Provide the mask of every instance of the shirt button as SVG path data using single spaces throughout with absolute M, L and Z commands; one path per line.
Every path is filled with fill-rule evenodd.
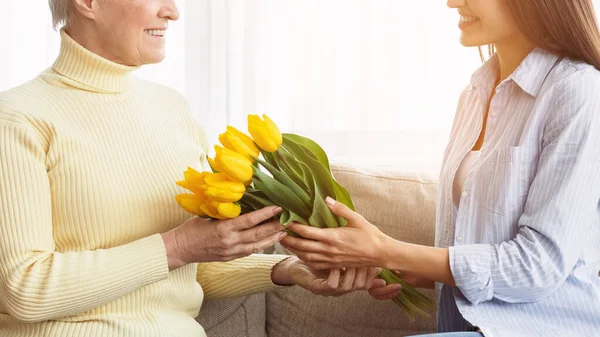
M 462 197 L 464 198 L 468 197 L 468 192 L 464 191 L 463 193 L 462 191 Z
M 462 236 L 458 236 L 456 239 L 456 242 L 460 242 L 459 243 L 463 241 L 463 237 Z

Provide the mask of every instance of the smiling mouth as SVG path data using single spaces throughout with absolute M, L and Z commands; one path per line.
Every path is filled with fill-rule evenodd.
M 152 36 L 159 37 L 164 37 L 166 30 L 163 30 L 153 29 L 151 30 L 144 30 L 145 32 L 146 33 Z
M 460 23 L 468 23 L 473 22 L 479 20 L 479 18 L 478 17 L 470 16 L 465 16 L 461 15 L 460 18 Z

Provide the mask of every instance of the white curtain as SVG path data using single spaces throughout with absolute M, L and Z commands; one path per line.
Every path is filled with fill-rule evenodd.
M 202 87 L 208 95 L 190 96 L 192 103 L 212 133 L 212 140 L 225 123 L 243 127 L 247 113 L 267 113 L 286 131 L 308 135 L 321 143 L 336 160 L 405 166 L 409 163 L 426 164 L 436 170 L 449 133 L 459 93 L 468 82 L 471 72 L 480 65 L 477 49 L 462 48 L 458 42 L 457 13 L 438 0 L 426 0 L 410 2 L 391 0 L 208 0 L 195 2 L 193 13 L 206 13 L 206 17 L 186 23 L 193 31 L 201 32 L 202 65 L 193 76 L 202 78 Z
M 480 62 L 477 49 L 460 47 L 458 41 L 457 12 L 447 8 L 444 1 L 434 0 L 407 1 L 391 0 L 177 0 L 182 16 L 180 21 L 171 24 L 167 36 L 167 57 L 162 64 L 142 67 L 138 75 L 181 91 L 190 101 L 198 119 L 208 131 L 212 141 L 228 124 L 244 128 L 246 114 L 269 114 L 285 132 L 297 132 L 311 137 L 320 142 L 334 159 L 370 164 L 405 165 L 409 163 L 427 164 L 436 170 L 447 139 L 459 94 Z M 58 53 L 59 35 L 51 29 L 50 16 L 46 0 L 0 0 L 0 7 L 6 20 L 0 54 L 0 90 L 4 90 L 31 79 L 50 65 Z

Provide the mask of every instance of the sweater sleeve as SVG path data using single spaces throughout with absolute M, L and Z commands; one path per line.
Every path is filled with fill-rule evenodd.
M 85 312 L 119 298 L 144 286 L 168 278 L 168 268 L 166 252 L 161 236 L 157 234 L 114 248 L 88 251 L 57 252 L 53 237 L 52 204 L 49 179 L 45 162 L 46 150 L 35 129 L 31 124 L 0 121 L 0 243 L 0 310 L 20 321 L 30 323 L 57 319 Z
M 201 263 L 198 265 L 197 280 L 202 287 L 205 294 L 205 299 L 219 299 L 250 295 L 272 290 L 281 287 L 274 284 L 271 279 L 271 274 L 272 270 L 277 264 L 290 257 L 286 255 L 255 254 L 250 256 L 229 262 L 219 262 Z

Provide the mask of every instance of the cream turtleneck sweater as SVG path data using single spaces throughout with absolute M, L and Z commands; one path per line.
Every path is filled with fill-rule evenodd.
M 31 81 L 0 95 L 0 336 L 22 337 L 63 336 L 109 337 L 114 336 L 205 336 L 195 320 L 204 297 L 228 297 L 265 291 L 273 287 L 270 277 L 272 267 L 282 260 L 283 256 L 255 255 L 229 263 L 190 264 L 169 273 L 164 244 L 159 234 L 178 226 L 190 217 L 177 204 L 173 196 L 183 191 L 175 184 L 189 165 L 202 170 L 207 145 L 203 133 L 191 116 L 185 99 L 173 90 L 134 78 L 132 72 L 135 68 L 118 65 L 87 51 L 62 31 L 61 52 L 53 67 Z

